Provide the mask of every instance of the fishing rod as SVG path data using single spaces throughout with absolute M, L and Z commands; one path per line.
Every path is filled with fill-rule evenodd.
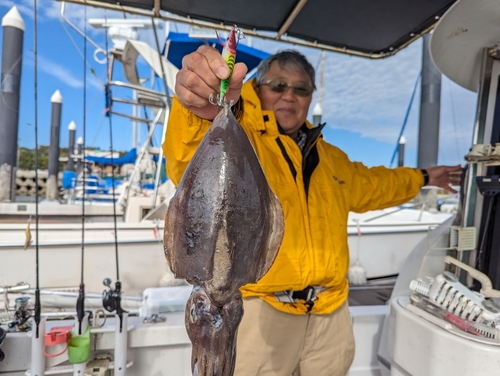
M 124 320 L 124 314 L 128 312 L 121 307 L 121 284 L 119 272 L 119 259 L 117 229 L 117 218 L 115 192 L 114 165 L 112 121 L 111 111 L 112 103 L 111 90 L 109 85 L 111 72 L 109 65 L 109 58 L 106 61 L 107 75 L 108 73 L 107 82 L 105 86 L 107 103 L 106 114 L 109 124 L 110 150 L 110 155 L 112 170 L 111 177 L 112 189 L 113 211 L 114 235 L 115 254 L 116 266 L 116 277 L 115 288 L 113 289 L 111 285 L 112 281 L 110 278 L 105 278 L 103 284 L 110 289 L 103 292 L 103 307 L 109 312 L 116 311 L 116 315 L 119 317 L 120 323 L 119 331 L 122 332 Z M 108 29 L 106 26 L 105 31 L 105 41 L 106 57 L 109 53 L 108 40 Z M 107 25 L 107 15 L 105 11 L 105 22 Z
M 76 308 L 78 324 L 78 334 L 82 336 L 82 325 L 85 315 L 85 307 L 84 303 L 85 297 L 84 269 L 85 243 L 85 202 L 86 180 L 85 155 L 86 125 L 86 96 L 87 92 L 86 77 L 87 53 L 87 39 L 84 38 L 83 54 L 84 59 L 83 66 L 83 133 L 82 156 L 81 154 L 82 162 L 82 182 L 83 186 L 82 195 L 82 229 L 81 258 L 81 278 L 79 288 L 79 294 L 77 299 Z M 84 33 L 86 33 L 87 11 L 87 7 L 84 7 Z
M 35 166 L 35 198 L 36 202 L 35 209 L 35 215 L 36 229 L 35 234 L 36 244 L 35 249 L 36 261 L 35 265 L 36 269 L 35 299 L 34 314 L 34 319 L 36 326 L 35 338 L 39 339 L 39 330 L 41 319 L 40 285 L 39 280 L 39 187 L 38 170 L 39 166 L 38 153 L 38 95 L 37 91 L 38 87 L 37 72 L 37 0 L 34 0 L 34 122 L 35 144 L 34 162 Z
M 37 376 L 44 374 L 45 366 L 45 358 L 43 355 L 43 350 L 46 327 L 45 326 L 46 319 L 41 318 L 40 286 L 39 275 L 39 178 L 38 174 L 39 164 L 38 152 L 39 148 L 38 141 L 38 88 L 37 65 L 37 0 L 34 0 L 33 4 L 34 8 L 34 45 L 33 49 L 34 55 L 34 122 L 35 144 L 34 160 L 35 178 L 35 220 L 36 224 L 35 237 L 36 241 L 35 250 L 35 264 L 36 272 L 34 318 L 34 326 L 31 345 L 31 374 Z M 16 315 L 21 315 L 17 317 L 24 317 L 22 312 L 26 307 L 27 303 L 27 299 L 21 299 L 20 303 L 17 309 Z

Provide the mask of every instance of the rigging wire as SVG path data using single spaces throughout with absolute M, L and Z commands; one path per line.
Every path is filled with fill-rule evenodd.
M 18 65 L 22 63 L 22 54 L 21 54 L 18 59 L 14 62 L 12 66 L 6 73 L 2 74 L 3 79 L 2 79 L 1 83 L 1 87 L 4 87 L 5 82 L 10 78 L 12 72 Z M 6 108 L 15 112 L 18 112 L 18 108 L 12 107 L 5 99 L 3 95 L 2 97 L 2 102 L 6 107 Z
M 86 78 L 87 58 L 86 60 L 87 52 L 87 39 L 84 37 L 83 55 L 84 53 L 83 72 L 83 127 L 82 131 L 83 135 L 82 154 L 81 156 L 82 160 L 82 183 L 83 187 L 82 192 L 82 234 L 81 257 L 81 277 L 79 289 L 79 295 L 77 299 L 77 304 L 76 309 L 79 326 L 79 335 L 82 335 L 82 324 L 85 314 L 84 306 L 85 294 L 84 271 L 85 247 L 85 202 L 86 180 L 85 153 L 86 127 L 86 106 L 87 82 Z M 87 8 L 85 5 L 84 10 L 84 32 L 86 35 L 87 12 Z
M 60 23 L 65 32 L 75 48 L 80 56 L 81 56 L 85 63 L 88 67 L 90 71 L 100 84 L 104 86 L 104 83 L 101 81 L 96 72 L 90 64 L 84 55 L 84 54 L 79 48 L 73 37 L 72 37 L 63 21 L 60 18 Z M 86 31 L 86 26 L 85 24 L 84 31 L 85 33 Z M 84 37 L 85 41 L 86 43 L 86 37 L 85 39 Z
M 169 91 L 167 83 L 167 78 L 166 76 L 159 44 L 157 32 L 155 23 L 152 17 L 152 23 L 155 39 L 156 46 L 161 68 L 162 75 L 162 79 L 166 96 L 166 105 L 164 119 L 163 135 L 166 131 L 166 121 L 167 121 L 171 106 L 171 99 L 169 95 Z M 155 187 L 153 199 L 153 207 L 156 207 L 156 203 L 158 188 L 158 183 L 161 172 L 163 155 L 162 145 L 160 145 L 160 152 L 158 156 L 158 161 L 156 164 L 156 173 L 157 179 L 155 179 Z
M 171 106 L 171 100 L 168 91 L 167 80 L 163 63 L 162 59 L 162 55 L 160 49 L 157 32 L 156 27 L 156 25 L 154 21 L 154 18 L 152 18 L 152 27 L 154 32 L 155 40 L 158 56 L 160 61 L 160 65 L 162 74 L 162 79 L 164 86 L 166 97 L 166 104 L 167 106 L 166 111 L 167 109 L 166 114 L 168 114 Z
M 453 131 L 455 140 L 456 148 L 456 152 L 457 160 L 460 161 L 460 151 L 459 142 L 457 134 L 457 127 L 460 127 L 456 120 L 455 111 L 456 110 L 452 90 L 451 84 L 451 80 L 448 80 L 448 85 L 450 96 L 451 107 L 452 117 Z
M 408 120 L 411 109 L 414 99 L 415 94 L 422 74 L 421 70 L 417 77 L 410 100 L 405 116 L 396 144 L 396 146 L 391 159 L 390 163 L 390 167 L 392 167 L 392 165 L 396 156 L 396 155 L 399 150 L 399 142 L 404 131 Z
M 38 102 L 38 95 L 37 58 L 37 0 L 34 0 L 34 121 L 35 143 L 35 151 L 34 155 L 35 169 L 35 198 L 36 202 L 35 209 L 36 210 L 35 215 L 36 229 L 35 233 L 36 245 L 35 249 L 36 259 L 36 279 L 35 296 L 34 319 L 36 326 L 36 338 L 39 338 L 39 329 L 41 318 L 40 286 L 39 279 L 39 188 L 38 169 L 39 165 L 38 156 L 38 112 L 37 108 Z
M 102 127 L 106 119 L 104 118 L 99 125 L 94 137 L 90 145 L 95 145 L 98 137 L 100 133 Z

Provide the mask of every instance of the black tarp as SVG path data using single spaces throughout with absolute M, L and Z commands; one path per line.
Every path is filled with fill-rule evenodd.
M 308 0 L 288 28 L 286 35 L 339 48 L 345 48 L 367 54 L 385 54 L 398 49 L 419 34 L 437 22 L 438 18 L 457 0 Z M 265 31 L 278 32 L 299 1 L 295 0 L 161 0 L 160 5 L 161 9 L 191 19 L 221 23 L 228 25 L 235 24 L 243 28 Z M 149 10 L 154 9 L 154 0 L 96 0 L 97 2 L 124 5 Z

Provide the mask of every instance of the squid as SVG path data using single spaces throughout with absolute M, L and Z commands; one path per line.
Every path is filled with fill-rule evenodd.
M 221 88 L 218 100 L 222 106 L 187 167 L 167 210 L 165 221 L 164 248 L 169 266 L 176 278 L 186 279 L 194 288 L 187 302 L 185 314 L 185 325 L 192 344 L 191 369 L 194 376 L 233 376 L 235 367 L 237 330 L 243 315 L 242 297 L 239 288 L 244 285 L 258 282 L 272 266 L 282 242 L 284 231 L 284 217 L 281 204 L 271 189 L 250 140 L 233 114 Z

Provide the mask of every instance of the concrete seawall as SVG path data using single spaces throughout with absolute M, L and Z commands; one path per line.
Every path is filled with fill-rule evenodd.
M 15 196 L 34 196 L 36 191 L 35 170 L 17 170 L 16 175 L 15 183 L 16 189 Z M 39 195 L 44 198 L 46 193 L 48 174 L 47 170 L 38 171 Z M 57 185 L 60 192 L 62 185 L 62 175 L 61 171 L 58 175 L 58 180 Z

